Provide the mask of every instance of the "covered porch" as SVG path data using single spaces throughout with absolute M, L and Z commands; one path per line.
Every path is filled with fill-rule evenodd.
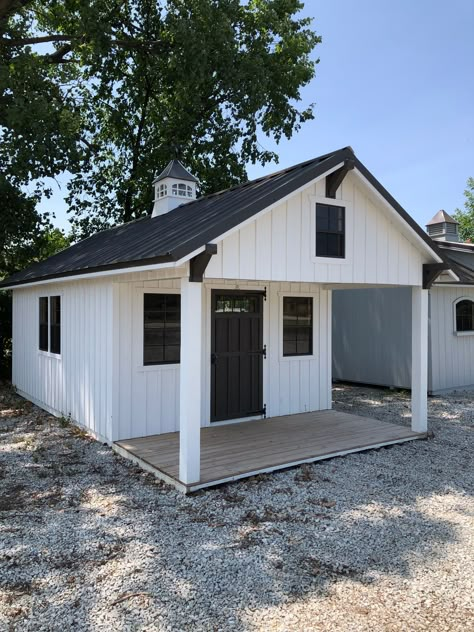
M 142 467 L 186 493 L 251 476 L 346 454 L 427 437 L 425 432 L 416 432 L 406 427 L 332 410 L 326 410 L 202 428 L 200 435 L 200 474 L 197 480 L 185 482 L 180 477 L 180 433 L 176 432 L 114 442 L 114 449 L 123 456 L 132 460 Z

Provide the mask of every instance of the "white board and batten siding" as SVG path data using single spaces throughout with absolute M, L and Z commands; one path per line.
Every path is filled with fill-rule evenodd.
M 368 284 L 410 286 L 422 284 L 422 264 L 431 260 L 429 256 L 423 255 L 410 230 L 396 213 L 381 203 L 357 175 L 349 173 L 337 193 L 337 200 L 325 198 L 325 179 L 318 180 L 299 193 L 228 234 L 218 245 L 218 253 L 211 260 L 206 271 L 206 277 L 211 278 L 305 282 L 336 284 Z M 346 209 L 346 257 L 342 259 L 331 259 L 315 256 L 315 206 L 317 202 L 343 205 Z
M 52 284 L 25 289 L 17 288 L 13 293 L 13 365 L 12 378 L 14 386 L 31 400 L 56 415 L 69 417 L 86 428 L 97 438 L 104 439 L 110 436 L 112 423 L 112 286 L 110 282 L 92 280 Z M 39 297 L 61 295 L 61 354 L 56 355 L 39 350 Z
M 474 387 L 474 334 L 456 335 L 455 304 L 459 299 L 466 298 L 474 301 L 474 287 L 456 287 L 435 287 L 430 290 L 431 326 L 430 333 L 431 371 L 430 390 L 434 392 L 465 387 Z
M 172 432 L 179 430 L 179 364 L 143 366 L 143 297 L 146 292 L 180 292 L 180 279 L 156 280 L 114 283 L 114 310 L 116 314 L 114 341 L 114 348 L 116 352 L 115 376 L 117 397 L 114 412 L 116 417 L 114 440 Z
M 320 288 L 317 284 L 240 282 L 212 279 L 203 284 L 202 334 L 203 338 L 203 388 L 201 420 L 202 427 L 210 425 L 211 372 L 211 293 L 213 289 L 263 290 L 267 290 L 267 298 L 264 302 L 264 343 L 267 348 L 267 358 L 264 362 L 263 395 L 268 417 L 331 408 L 330 339 L 330 308 L 331 292 Z M 116 355 L 116 378 L 117 406 L 114 412 L 118 420 L 113 440 L 179 431 L 179 365 L 143 366 L 143 295 L 147 292 L 179 292 L 180 280 L 170 280 L 153 280 L 114 284 L 114 302 L 118 316 L 117 330 L 114 335 Z M 313 296 L 313 355 L 299 358 L 284 358 L 282 354 L 282 300 L 284 295 Z

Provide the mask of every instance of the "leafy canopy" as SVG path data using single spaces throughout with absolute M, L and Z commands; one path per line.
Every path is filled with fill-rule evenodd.
M 464 192 L 465 197 L 464 210 L 460 209 L 455 210 L 454 217 L 459 223 L 459 232 L 461 240 L 465 242 L 474 242 L 474 178 L 470 177 L 467 181 L 467 187 Z
M 12 72 L 19 73 L 9 98 L 21 100 L 21 109 L 11 108 L 9 145 L 21 158 L 18 168 L 24 173 L 31 167 L 30 178 L 68 171 L 72 174 L 67 198 L 76 235 L 84 236 L 111 223 L 127 221 L 151 211 L 153 175 L 177 155 L 201 181 L 201 192 L 215 191 L 246 179 L 245 163 L 265 163 L 277 157 L 258 141 L 263 135 L 278 142 L 283 136 L 288 138 L 307 120 L 313 118 L 312 108 L 298 109 L 302 88 L 314 78 L 316 62 L 309 57 L 320 39 L 311 29 L 310 19 L 298 16 L 303 4 L 297 0 L 167 0 L 58 0 L 36 1 L 0 0 L 0 22 L 2 4 L 15 5 L 6 21 L 9 29 L 0 35 L 0 45 L 9 61 L 5 76 L 0 76 L 2 89 Z M 19 129 L 29 134 L 35 150 L 33 160 L 24 155 L 14 132 Z M 27 108 L 29 80 L 34 80 L 35 113 Z

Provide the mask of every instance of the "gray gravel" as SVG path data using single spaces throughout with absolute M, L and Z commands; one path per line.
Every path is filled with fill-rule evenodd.
M 66 423 L 60 422 L 3 388 L 0 393 L 0 630 L 137 630 L 151 632 L 160 630 L 474 630 L 473 572 L 474 552 L 473 394 L 457 394 L 430 400 L 430 422 L 435 438 L 353 455 L 253 479 L 186 497 L 163 485 Z M 335 408 L 401 423 L 409 423 L 408 397 L 405 393 L 337 385 L 334 391 Z

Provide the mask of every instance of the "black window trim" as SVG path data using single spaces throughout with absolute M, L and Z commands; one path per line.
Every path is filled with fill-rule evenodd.
M 37 320 L 38 326 L 37 330 L 38 334 L 38 343 L 37 347 L 38 353 L 59 359 L 62 357 L 62 320 L 63 300 L 63 296 L 61 292 L 56 292 L 52 294 L 40 294 L 38 297 L 38 318 Z M 60 303 L 60 320 L 58 325 L 59 327 L 59 352 L 52 351 L 51 347 L 52 335 L 51 337 L 52 321 L 51 317 L 52 313 L 51 305 L 52 299 L 58 297 L 59 297 Z M 45 323 L 47 326 L 47 350 L 40 347 L 41 342 L 40 337 L 41 299 L 47 299 L 47 323 Z
M 315 312 L 317 301 L 317 294 L 310 292 L 302 293 L 289 291 L 280 293 L 280 318 L 279 339 L 280 349 L 279 360 L 284 361 L 299 360 L 297 359 L 307 360 L 316 357 L 315 344 L 316 335 L 315 328 L 316 323 Z M 311 352 L 302 354 L 284 354 L 284 298 L 307 298 L 311 299 Z
M 474 335 L 474 313 L 473 315 L 473 325 L 472 329 L 458 329 L 458 320 L 457 309 L 460 303 L 465 302 L 471 302 L 473 311 L 474 312 L 474 298 L 465 296 L 463 296 L 456 299 L 453 304 L 453 309 L 454 315 L 453 313 L 454 323 L 454 331 L 455 335 L 460 336 L 465 336 Z
M 314 246 L 313 250 L 315 259 L 332 259 L 339 262 L 342 261 L 347 261 L 347 202 L 343 200 L 336 200 L 331 198 L 329 201 L 325 199 L 316 199 L 313 210 L 314 214 L 314 230 L 313 232 Z M 343 255 L 330 255 L 318 254 L 317 247 L 318 224 L 317 217 L 317 206 L 323 206 L 339 208 L 343 208 L 343 228 L 342 232 L 338 232 L 321 230 L 319 231 L 327 234 L 334 234 L 343 235 L 344 241 L 343 249 L 344 251 Z
M 171 367 L 179 367 L 181 362 L 181 326 L 180 329 L 180 359 L 178 362 L 174 361 L 164 361 L 153 363 L 145 363 L 145 359 L 144 355 L 145 349 L 145 332 L 144 321 L 145 299 L 145 294 L 177 295 L 181 298 L 181 293 L 179 289 L 169 288 L 162 288 L 144 287 L 141 292 L 141 301 L 140 322 L 141 344 L 138 350 L 140 360 L 138 363 L 138 371 L 151 371 L 156 370 L 160 367 L 170 368 Z M 180 303 L 180 311 L 181 309 L 181 301 Z

